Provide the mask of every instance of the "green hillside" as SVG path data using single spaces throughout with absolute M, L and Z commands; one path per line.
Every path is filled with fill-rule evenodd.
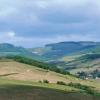
M 53 71 L 63 74 L 70 74 L 70 73 L 75 75 L 79 72 L 83 71 L 87 73 L 84 74 L 88 74 L 86 76 L 93 73 L 92 78 L 98 78 L 100 77 L 99 73 L 100 67 L 99 69 L 100 48 L 100 43 L 98 42 L 60 42 L 62 43 L 50 44 L 46 45 L 45 47 L 39 48 L 27 49 L 20 47 L 15 46 L 11 44 L 7 44 L 7 43 L 0 44 L 0 54 L 1 58 L 4 57 L 8 57 L 9 59 L 13 59 L 13 60 L 21 62 L 27 64 L 34 65 L 34 64 L 41 68 L 42 68 Z M 51 64 L 49 65 L 42 62 L 44 62 Z M 94 74 L 96 70 L 97 74 L 94 75 Z M 36 61 L 37 59 L 38 61 L 38 62 Z M 22 56 L 21 58 L 19 57 Z M 33 60 L 34 59 L 36 60 Z
M 58 60 L 60 58 L 64 56 L 75 55 L 81 54 L 92 53 L 99 53 L 100 51 L 100 42 L 91 42 L 87 41 L 81 42 L 82 41 L 78 42 L 63 42 L 51 44 L 47 44 L 46 46 L 41 48 L 38 48 L 28 49 L 35 54 L 40 55 L 38 56 L 43 57 L 46 59 L 44 60 L 53 61 Z
M 11 57 L 6 57 L 0 58 L 0 99 L 3 100 L 12 100 L 10 99 L 19 100 L 33 100 L 34 97 L 34 100 L 55 100 L 55 98 L 59 100 L 74 100 L 72 99 L 79 100 L 84 100 L 85 97 L 85 100 L 99 100 L 100 90 L 100 86 L 99 82 L 88 80 L 82 80 L 71 75 L 65 74 L 61 74 L 54 71 L 53 70 L 51 71 L 45 68 L 41 68 L 44 66 L 44 67 L 48 66 L 48 64 L 42 63 L 28 58 L 17 56 L 9 56 Z
M 85 76 L 92 75 L 91 78 L 95 78 L 98 77 L 99 79 L 100 75 L 100 66 L 99 68 L 100 62 L 100 54 L 96 53 L 89 53 L 91 54 L 86 54 L 70 56 L 63 57 L 63 58 L 55 64 L 58 66 L 60 66 L 64 69 L 72 73 L 73 74 L 77 74 L 79 72 L 87 72 L 85 74 L 87 75 Z M 62 62 L 64 63 L 59 63 Z
M 33 53 L 35 53 L 41 57 L 44 57 L 45 58 L 44 61 L 52 65 L 54 65 L 58 68 L 66 71 L 71 73 L 72 74 L 77 75 L 77 73 L 81 73 L 81 72 L 83 73 L 84 72 L 87 79 L 88 77 L 92 79 L 99 78 L 100 78 L 100 69 L 99 65 L 100 59 L 100 42 L 95 42 L 83 41 L 85 42 L 79 41 L 81 42 L 62 42 L 53 44 L 49 44 L 45 46 L 46 47 L 32 49 Z
M 5 43 L 1 43 L 0 46 L 0 57 L 4 56 L 13 55 L 19 55 L 31 58 L 40 60 L 43 59 L 38 56 L 39 55 L 34 54 L 26 49 L 22 47 L 15 46 L 11 44 Z
M 36 83 L 31 82 L 21 81 L 8 80 L 0 79 L 0 100 L 56 100 L 54 99 L 61 100 L 74 100 L 72 99 L 77 100 L 99 100 L 100 98 L 99 96 L 93 96 L 85 94 L 79 93 L 77 91 L 77 93 L 59 90 L 55 88 L 59 87 L 59 85 L 55 85 L 51 84 L 52 85 Z M 70 87 L 65 88 L 67 87 L 61 86 L 63 88 L 67 89 Z
M 100 66 L 99 68 L 100 60 L 100 56 L 99 52 L 86 52 L 84 48 L 83 52 L 84 51 L 87 53 L 79 52 L 69 55 L 66 56 L 64 51 L 64 54 L 65 55 L 58 55 L 57 59 L 53 60 L 55 57 L 51 55 L 51 57 L 49 56 L 44 56 L 43 58 L 43 52 L 47 52 L 51 50 L 51 47 L 47 47 L 46 51 L 43 47 L 43 49 L 40 48 L 36 49 L 35 53 L 31 52 L 24 48 L 16 47 L 12 45 L 8 44 L 2 44 L 0 48 L 1 55 L 2 54 L 0 58 L 0 99 L 3 100 L 12 100 L 10 99 L 19 100 L 33 100 L 34 97 L 34 100 L 55 100 L 55 98 L 59 100 L 74 100 L 72 99 L 79 100 L 90 100 L 99 100 L 100 98 L 100 83 L 99 85 L 100 80 L 99 79 L 95 80 L 92 79 L 100 76 L 99 72 Z M 86 78 L 87 78 L 88 75 L 92 75 L 93 78 L 86 80 L 82 80 Z M 41 52 L 38 56 L 36 53 L 37 49 L 39 53 L 41 50 Z M 61 47 L 53 47 L 56 48 L 59 52 L 60 48 Z M 55 53 L 60 53 L 55 50 L 54 49 Z M 77 75 L 79 77 L 77 77 L 73 75 Z M 91 44 L 90 42 L 89 45 Z M 66 49 L 63 50 L 65 51 Z

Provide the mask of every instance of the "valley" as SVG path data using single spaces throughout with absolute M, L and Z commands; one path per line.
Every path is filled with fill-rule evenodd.
M 65 54 L 56 55 L 59 56 L 55 58 L 55 56 L 51 56 L 51 54 L 46 54 L 49 53 L 51 48 L 46 49 L 44 48 L 43 47 L 41 52 L 41 48 L 37 49 L 36 48 L 35 53 L 30 51 L 30 49 L 28 49 L 24 48 L 22 49 L 26 52 L 22 51 L 20 52 L 19 48 L 14 46 L 13 47 L 18 49 L 16 51 L 12 51 L 12 46 L 8 48 L 8 44 L 2 44 L 2 49 L 0 52 L 2 52 L 0 58 L 0 99 L 5 100 L 12 100 L 10 99 L 19 100 L 34 100 L 45 100 L 52 100 L 50 99 L 55 100 L 56 97 L 58 100 L 62 100 L 60 99 L 63 98 L 63 100 L 74 100 L 72 99 L 79 100 L 99 100 L 100 98 L 100 85 L 99 72 L 100 66 L 99 68 L 100 60 L 100 56 L 99 52 L 91 53 L 90 52 L 84 53 L 77 52 L 73 53 L 67 55 L 65 52 L 66 52 L 67 48 L 65 48 L 64 53 Z M 55 52 L 53 52 L 53 55 L 58 54 L 60 53 L 55 50 Z M 93 75 L 93 77 L 89 78 L 88 79 L 88 75 Z M 44 56 L 43 52 L 47 52 Z M 34 50 L 35 49 L 31 49 L 32 50 Z M 61 47 L 57 48 L 58 49 Z M 40 52 L 39 54 L 37 53 Z
M 38 54 L 42 57 L 42 56 L 45 57 L 45 61 L 50 64 L 52 65 L 56 65 L 59 68 L 67 71 L 71 73 L 72 74 L 80 76 L 76 73 L 83 73 L 87 76 L 84 78 L 89 79 L 87 78 L 93 79 L 100 78 L 100 42 L 93 42 L 83 41 L 85 42 L 79 41 L 81 42 L 63 42 L 52 44 L 46 45 L 44 48 L 45 50 L 46 48 L 46 51 L 43 50 L 43 48 L 41 50 L 40 47 L 38 51 L 38 48 L 32 50 L 36 52 L 37 50 L 37 56 Z M 97 74 L 93 74 L 95 73 L 96 70 L 97 72 Z M 47 49 L 47 48 L 49 48 L 48 52 Z M 40 54 L 40 52 L 42 52 L 41 55 Z

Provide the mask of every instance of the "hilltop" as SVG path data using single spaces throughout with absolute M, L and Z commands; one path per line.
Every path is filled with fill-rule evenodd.
M 40 55 L 42 58 L 42 56 L 49 60 L 56 60 L 64 56 L 75 55 L 75 54 L 84 53 L 99 52 L 100 50 L 100 42 L 94 42 L 86 41 L 74 42 L 71 41 L 67 42 L 62 42 L 58 43 L 50 44 L 45 45 L 44 49 L 43 47 L 41 48 L 34 48 L 29 50 L 35 54 Z
M 0 57 L 11 55 L 19 55 L 31 58 L 35 59 L 39 59 L 39 60 L 42 58 L 38 57 L 38 55 L 34 54 L 26 49 L 26 48 L 18 46 L 15 46 L 11 44 L 7 43 L 1 43 L 0 46 Z

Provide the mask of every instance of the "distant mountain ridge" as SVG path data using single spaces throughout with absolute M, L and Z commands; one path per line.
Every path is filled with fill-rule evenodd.
M 1 43 L 0 46 L 0 52 L 21 52 L 26 50 L 22 47 L 18 47 L 8 43 Z
M 15 46 L 11 44 L 7 43 L 1 43 L 0 46 L 0 53 L 1 51 L 0 55 L 2 56 L 3 55 L 21 55 L 26 56 L 37 59 L 37 60 L 41 59 L 45 61 L 47 60 L 47 61 L 51 60 L 49 61 L 54 60 L 58 60 L 65 56 L 74 55 L 84 54 L 91 53 L 99 53 L 100 51 L 100 42 L 92 42 L 88 41 L 90 42 L 86 41 L 74 42 L 68 41 L 70 42 L 62 42 L 58 43 L 50 44 L 45 45 L 45 47 L 41 47 L 37 48 L 28 49 L 21 47 Z
M 85 75 L 86 77 L 84 78 L 89 78 L 91 75 L 91 78 L 95 78 L 100 77 L 100 66 L 99 68 L 100 62 L 100 42 L 92 42 L 85 41 L 81 42 L 63 42 L 51 44 L 47 44 L 43 49 L 43 47 L 41 48 L 37 48 L 33 49 L 32 53 L 33 52 L 34 54 L 34 52 L 41 57 L 45 57 L 45 61 L 52 65 L 54 65 L 61 69 L 68 71 L 72 74 L 76 74 L 75 75 L 80 72 L 84 71 Z M 93 73 L 96 72 L 96 74 Z
M 100 42 L 96 42 L 84 41 L 76 42 L 72 42 L 68 41 L 70 42 L 63 42 L 51 44 L 47 44 L 44 48 L 38 48 L 32 49 L 32 52 L 38 54 L 36 55 L 40 55 L 46 58 L 51 59 L 58 59 L 64 56 L 73 54 L 82 52 L 83 53 L 89 52 L 93 51 L 94 52 L 98 49 L 100 49 Z
M 34 54 L 26 49 L 26 48 L 15 46 L 11 44 L 7 43 L 1 43 L 0 46 L 0 56 L 14 55 L 19 55 L 28 57 L 36 59 L 40 58 L 37 56 L 39 55 Z

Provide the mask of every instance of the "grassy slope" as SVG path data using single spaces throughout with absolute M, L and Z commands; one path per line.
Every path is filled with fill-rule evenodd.
M 0 77 L 6 79 L 10 79 L 19 80 L 37 82 L 40 80 L 42 80 L 46 79 L 51 83 L 56 83 L 58 81 L 62 81 L 66 83 L 72 82 L 75 83 L 80 83 L 84 85 L 93 86 L 91 87 L 96 87 L 97 90 L 100 90 L 100 84 L 98 82 L 90 81 L 81 80 L 72 76 L 67 75 L 63 75 L 50 71 L 35 67 L 36 66 L 32 66 L 16 62 L 11 60 L 6 60 L 8 61 L 1 61 L 0 64 Z
M 37 67 L 24 64 L 16 62 L 15 61 L 6 59 L 7 60 L 4 60 L 0 61 L 0 100 L 34 100 L 56 100 L 54 99 L 63 100 L 83 100 L 99 100 L 99 97 L 90 96 L 86 94 L 81 94 L 78 92 L 82 91 L 82 90 L 67 86 L 60 85 L 54 84 L 58 81 L 63 81 L 66 83 L 73 82 L 77 83 L 81 83 L 81 84 L 95 87 L 96 90 L 100 91 L 100 85 L 98 82 L 90 81 L 84 81 L 68 75 L 63 75 L 53 72 L 42 69 Z M 43 80 L 46 79 L 50 81 L 50 84 L 39 83 L 36 81 Z
M 60 80 L 65 81 L 67 80 L 63 77 L 63 75 L 50 71 L 35 67 L 36 66 L 32 66 L 20 63 L 10 60 L 8 61 L 4 61 L 0 62 L 0 73 L 1 77 L 5 77 L 10 79 L 25 80 L 29 80 L 33 81 L 31 80 L 37 81 L 47 79 L 51 82 L 54 83 L 58 81 L 62 81 Z
M 0 79 L 0 100 L 57 100 L 55 99 L 60 100 L 74 100 L 72 99 L 77 100 L 99 100 L 100 98 L 98 97 L 87 95 L 88 94 L 75 93 L 69 92 L 71 93 L 66 92 L 66 87 L 64 86 L 60 86 L 64 88 L 64 91 L 58 90 L 59 85 L 49 84 L 36 83 L 30 82 L 20 81 L 8 80 Z M 67 89 L 69 88 L 68 86 Z M 53 89 L 54 88 L 56 89 Z
M 74 68 L 69 71 L 73 74 L 78 73 L 76 72 L 82 71 L 91 72 L 97 69 L 100 69 L 99 64 L 100 66 L 100 54 L 88 54 L 84 55 L 78 55 L 70 56 L 66 56 L 59 60 L 66 62 L 67 64 L 66 63 L 66 68 L 72 66 L 76 67 Z

